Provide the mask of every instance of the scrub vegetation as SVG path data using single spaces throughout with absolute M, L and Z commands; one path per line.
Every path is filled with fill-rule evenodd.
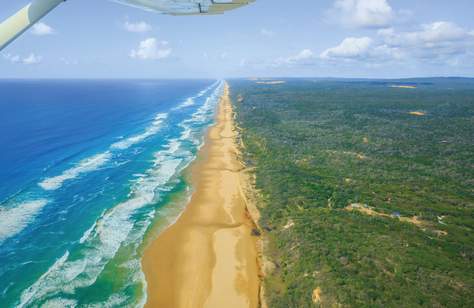
M 356 80 L 307 80 L 289 79 L 284 83 L 268 84 L 247 80 L 232 80 L 230 84 L 243 146 L 244 160 L 255 174 L 266 257 L 270 260 L 265 265 L 265 292 L 269 307 L 415 307 L 474 307 L 474 80 L 446 78 L 384 81 Z

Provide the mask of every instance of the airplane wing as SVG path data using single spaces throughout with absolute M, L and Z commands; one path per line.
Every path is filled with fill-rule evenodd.
M 254 0 L 117 0 L 120 2 L 150 10 L 172 15 L 186 15 L 217 14 L 221 14 L 227 11 L 235 9 L 256 1 Z
M 114 0 L 118 2 L 145 9 L 172 15 L 201 15 L 220 14 L 225 11 L 235 9 L 253 2 L 256 0 Z M 4 21 L 0 25 L 0 51 L 37 22 L 43 17 L 65 0 L 35 0 L 23 8 L 15 14 Z
M 226 11 L 235 9 L 250 4 L 256 0 L 117 0 L 115 1 L 150 10 L 157 11 L 165 14 L 176 15 L 194 15 L 221 14 Z
M 66 0 L 36 0 L 29 4 L 0 24 L 0 51 L 33 25 L 62 2 Z

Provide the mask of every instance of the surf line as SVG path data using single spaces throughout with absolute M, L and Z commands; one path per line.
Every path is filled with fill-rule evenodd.
M 167 119 L 169 113 L 158 113 L 155 117 L 151 125 L 145 129 L 143 133 L 136 135 L 130 137 L 112 144 L 107 151 L 95 155 L 84 159 L 78 162 L 75 166 L 64 171 L 59 175 L 46 178 L 37 184 L 46 191 L 53 191 L 62 187 L 65 182 L 75 179 L 87 173 L 97 170 L 102 167 L 112 159 L 114 151 L 127 149 L 139 143 L 144 141 L 150 137 L 157 134 L 161 129 L 165 120 Z M 172 111 L 181 106 L 186 107 L 194 104 L 194 99 L 203 96 L 211 90 L 218 82 L 218 81 L 207 88 L 201 91 L 195 96 L 185 99 L 185 101 L 177 107 L 173 108 Z
M 107 151 L 82 159 L 71 168 L 67 169 L 60 174 L 56 176 L 46 178 L 39 182 L 37 185 L 45 191 L 53 191 L 59 189 L 67 182 L 75 179 L 83 175 L 97 170 L 109 162 L 113 157 L 113 152 L 127 149 L 132 146 L 144 141 L 159 132 L 168 116 L 168 113 L 158 113 L 153 120 L 150 126 L 147 127 L 143 133 L 121 140 L 110 145 Z M 44 207 L 52 201 L 45 198 L 39 197 L 34 199 L 23 198 L 25 200 L 11 201 L 0 204 L 0 244 L 7 239 L 16 235 L 25 229 L 41 212 Z M 203 96 L 219 84 L 219 81 L 217 81 L 198 93 L 194 98 Z M 186 102 L 191 98 L 188 98 L 183 101 Z

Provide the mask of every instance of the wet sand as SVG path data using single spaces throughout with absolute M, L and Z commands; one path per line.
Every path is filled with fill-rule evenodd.
M 191 179 L 194 191 L 190 201 L 183 213 L 176 222 L 155 239 L 145 251 L 142 263 L 147 282 L 148 297 L 146 307 L 158 307 L 173 308 L 190 307 L 194 308 L 201 307 L 229 308 L 236 307 L 258 307 L 260 285 L 257 246 L 257 237 L 250 235 L 255 226 L 247 208 L 247 201 L 244 191 L 247 183 L 241 182 L 248 180 L 242 174 L 243 167 L 239 160 L 239 148 L 235 140 L 236 135 L 228 86 L 226 85 L 224 94 L 220 102 L 216 117 L 216 124 L 209 129 L 205 144 L 200 151 L 197 160 L 191 167 Z

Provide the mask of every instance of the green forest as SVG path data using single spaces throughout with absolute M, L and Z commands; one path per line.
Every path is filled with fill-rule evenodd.
M 403 80 L 349 80 L 285 79 L 280 82 L 257 82 L 253 80 L 230 80 L 230 88 L 243 147 L 243 159 L 255 176 L 265 256 L 269 259 L 264 280 L 266 299 L 270 307 L 474 307 L 474 79 L 439 78 Z

